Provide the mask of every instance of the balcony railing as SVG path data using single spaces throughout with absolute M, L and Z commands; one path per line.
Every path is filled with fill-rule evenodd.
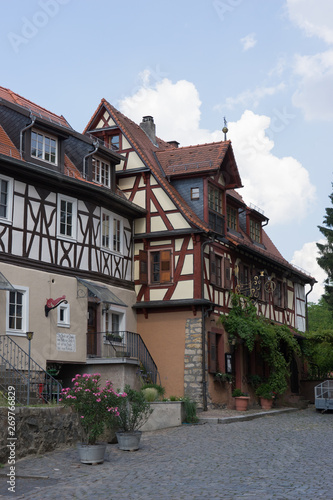
M 87 333 L 87 358 L 119 358 L 121 357 L 138 359 L 143 368 L 144 375 L 154 383 L 160 383 L 160 378 L 157 367 L 147 347 L 139 334 L 127 331 L 114 331 L 110 332 L 101 332 Z

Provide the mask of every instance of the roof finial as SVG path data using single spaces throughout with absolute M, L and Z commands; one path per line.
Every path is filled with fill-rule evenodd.
M 224 118 L 224 126 L 222 130 L 222 131 L 224 134 L 224 139 L 226 142 L 227 138 L 226 135 L 228 131 L 227 125 L 227 121 L 225 117 Z

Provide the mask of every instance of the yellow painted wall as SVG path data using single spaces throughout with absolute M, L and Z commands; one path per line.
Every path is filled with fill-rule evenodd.
M 146 344 L 158 368 L 160 374 L 162 386 L 166 389 L 166 397 L 171 395 L 180 396 L 184 396 L 184 363 L 185 341 L 185 331 L 186 321 L 188 317 L 192 317 L 192 313 L 186 312 L 160 313 L 149 313 L 149 318 L 146 320 L 143 314 L 139 314 L 137 318 L 138 332 Z

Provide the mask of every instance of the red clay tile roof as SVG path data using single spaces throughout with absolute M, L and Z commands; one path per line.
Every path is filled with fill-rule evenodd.
M 206 232 L 210 231 L 209 226 L 196 215 L 173 186 L 169 182 L 167 177 L 175 166 L 182 165 L 178 172 L 183 174 L 188 171 L 185 166 L 196 162 L 201 164 L 199 172 L 217 170 L 228 154 L 228 164 L 240 187 L 241 183 L 234 157 L 230 141 L 180 148 L 176 148 L 163 140 L 156 138 L 159 148 L 153 144 L 141 127 L 125 116 L 103 98 L 100 104 L 88 124 L 83 133 L 86 133 L 95 126 L 98 115 L 106 108 L 117 125 L 128 141 L 140 156 L 142 160 L 165 190 L 180 211 L 195 226 Z M 254 244 L 248 235 L 241 231 L 241 237 L 228 234 L 226 238 L 236 246 L 242 245 L 249 249 L 278 262 L 282 265 L 304 276 L 308 282 L 312 279 L 304 272 L 299 271 L 285 260 L 263 229 L 262 234 L 264 248 Z M 228 188 L 227 193 L 244 203 L 242 196 L 236 191 Z M 189 167 L 191 172 L 193 167 Z
M 4 130 L 0 124 L 0 153 L 17 159 L 21 159 L 19 152 L 7 134 Z
M 67 121 L 63 116 L 59 116 L 47 110 L 24 98 L 10 90 L 2 87 L 0 87 L 0 98 L 23 107 L 31 111 L 33 115 L 36 115 L 44 119 L 67 128 L 72 129 L 72 128 Z
M 70 177 L 85 181 L 81 173 L 77 168 L 66 154 L 65 153 L 64 164 L 64 174 Z
M 88 132 L 90 127 L 94 124 L 95 118 L 102 106 L 106 108 L 117 125 L 132 146 L 138 153 L 143 161 L 167 193 L 183 215 L 192 223 L 197 227 L 207 232 L 209 231 L 209 227 L 193 212 L 175 188 L 169 183 L 155 158 L 154 154 L 159 148 L 168 149 L 177 149 L 168 143 L 156 137 L 158 147 L 154 146 L 152 142 L 141 128 L 135 123 L 120 112 L 103 98 L 95 113 L 89 122 L 84 132 Z
M 165 151 L 156 151 L 156 155 L 165 173 L 170 176 L 173 175 L 195 172 L 215 171 L 219 169 L 231 143 L 229 141 L 216 143 L 206 144 L 164 150 Z

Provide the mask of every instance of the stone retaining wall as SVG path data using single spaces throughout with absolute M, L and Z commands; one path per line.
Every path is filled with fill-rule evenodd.
M 76 414 L 71 413 L 70 409 L 59 406 L 57 407 L 17 407 L 15 413 L 15 442 L 15 459 L 17 460 L 26 456 L 40 454 L 59 448 L 72 446 L 77 442 L 81 440 L 81 434 L 77 416 Z M 6 464 L 9 456 L 8 443 L 11 442 L 8 438 L 12 438 L 8 433 L 8 409 L 5 407 L 0 407 L 0 464 Z
M 10 452 L 7 444 L 14 443 L 15 451 L 15 460 L 31 455 L 39 455 L 54 450 L 72 446 L 83 439 L 78 416 L 69 409 L 58 405 L 57 407 L 16 407 L 15 416 L 15 436 L 9 436 L 8 431 L 8 407 L 0 407 L 0 464 L 7 464 Z M 147 423 L 142 427 L 141 431 L 149 431 L 181 425 L 184 418 L 183 402 L 155 402 L 150 404 L 154 410 Z M 114 432 L 107 429 L 101 437 L 99 441 L 114 442 Z

